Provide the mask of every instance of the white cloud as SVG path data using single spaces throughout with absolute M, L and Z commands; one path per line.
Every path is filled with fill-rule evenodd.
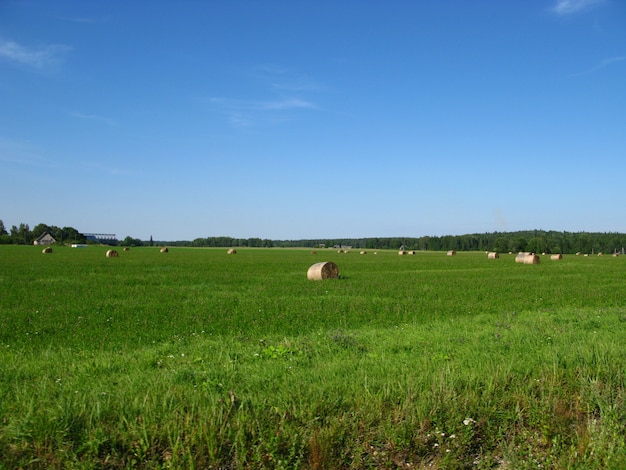
M 583 72 L 572 74 L 571 77 L 577 77 L 583 75 L 591 74 L 614 64 L 626 61 L 626 56 L 618 56 L 604 59 L 597 64 L 593 67 Z
M 6 41 L 0 40 L 0 57 L 19 64 L 37 68 L 44 68 L 50 66 L 56 65 L 61 62 L 64 54 L 71 50 L 71 47 L 63 45 L 48 45 L 35 48 L 29 48 L 12 41 Z
M 317 106 L 312 102 L 298 98 L 291 97 L 272 100 L 240 100 L 214 97 L 209 100 L 209 102 L 227 115 L 230 123 L 237 127 L 248 127 L 260 124 L 275 124 L 289 120 L 289 111 L 306 110 L 310 110 L 317 109 Z
M 85 114 L 77 112 L 73 112 L 69 114 L 77 119 L 95 121 L 103 123 L 112 126 L 118 125 L 115 121 L 109 118 L 97 115 L 89 114 Z
M 600 4 L 604 2 L 604 0 L 557 0 L 556 5 L 551 9 L 557 14 L 563 16 L 573 14 L 590 8 Z

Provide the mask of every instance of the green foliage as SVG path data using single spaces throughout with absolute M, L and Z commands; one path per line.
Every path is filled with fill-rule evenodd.
M 325 468 L 620 468 L 626 464 L 626 359 L 621 348 L 626 339 L 625 257 L 568 257 L 552 262 L 544 257 L 540 265 L 518 265 L 510 255 L 489 261 L 483 253 L 460 252 L 453 258 L 434 251 L 399 257 L 394 250 L 361 256 L 322 249 L 314 258 L 309 250 L 243 249 L 228 257 L 224 249 L 172 248 L 166 257 L 156 248 L 143 247 L 120 253 L 119 258 L 105 259 L 105 248 L 58 248 L 45 257 L 37 247 L 0 246 L 0 454 L 5 468 Z M 321 258 L 336 261 L 343 278 L 316 282 L 306 280 L 306 268 Z

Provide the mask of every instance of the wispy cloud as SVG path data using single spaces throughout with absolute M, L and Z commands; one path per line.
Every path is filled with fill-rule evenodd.
M 0 162 L 22 165 L 33 167 L 54 168 L 58 166 L 58 163 L 40 154 L 34 146 L 28 142 L 18 141 L 0 136 Z
M 0 40 L 0 59 L 4 59 L 18 64 L 40 69 L 57 65 L 62 62 L 65 54 L 73 48 L 68 46 L 55 44 L 36 47 L 27 47 L 11 41 Z
M 558 15 L 563 16 L 573 14 L 587 10 L 600 4 L 606 0 L 557 0 L 556 3 L 552 9 L 552 11 Z
M 85 169 L 99 173 L 107 174 L 111 176 L 132 176 L 136 173 L 134 171 L 123 168 L 115 167 L 108 165 L 104 165 L 99 162 L 88 161 L 84 161 L 80 163 Z
M 70 115 L 75 118 L 83 120 L 94 121 L 106 124 L 110 126 L 114 126 L 117 125 L 117 122 L 107 117 L 91 114 L 86 114 L 78 112 L 71 112 Z
M 626 61 L 626 56 L 618 56 L 604 59 L 597 64 L 591 68 L 585 71 L 578 73 L 572 74 L 571 77 L 574 77 L 591 74 L 610 66 L 621 62 Z
M 273 100 L 241 100 L 213 97 L 208 102 L 227 115 L 230 122 L 237 127 L 248 127 L 260 124 L 283 122 L 289 120 L 288 112 L 299 110 L 313 110 L 317 108 L 315 104 L 309 101 L 299 98 L 290 97 Z

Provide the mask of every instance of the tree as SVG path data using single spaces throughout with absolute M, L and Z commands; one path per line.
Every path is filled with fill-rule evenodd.
M 1 219 L 0 221 L 0 236 L 4 235 L 8 235 L 8 233 L 6 229 L 3 221 Z
M 47 232 L 51 232 L 51 230 L 49 226 L 45 224 L 41 223 L 34 227 L 32 231 L 32 235 L 33 239 L 37 239 L 38 238 L 42 235 Z M 54 236 L 55 235 L 51 233 L 51 235 L 53 235 Z
M 121 247 L 122 246 L 126 246 L 128 247 L 135 246 L 142 246 L 143 242 L 139 239 L 130 237 L 131 236 L 127 236 L 123 241 L 119 243 Z

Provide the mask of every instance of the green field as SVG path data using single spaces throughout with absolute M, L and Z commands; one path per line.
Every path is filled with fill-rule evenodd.
M 163 254 L 155 247 L 132 248 L 117 258 L 105 258 L 105 247 L 77 249 L 56 246 L 50 255 L 33 246 L 0 246 L 0 468 L 581 468 L 626 468 L 626 353 L 626 257 L 567 255 L 557 262 L 544 255 L 538 265 L 518 265 L 511 254 L 490 261 L 484 252 L 461 252 L 451 258 L 444 252 L 420 252 L 402 257 L 392 251 L 340 254 L 333 250 L 243 249 L 229 256 L 224 249 L 174 248 Z M 307 281 L 307 268 L 317 261 L 335 261 L 342 275 L 339 280 Z

